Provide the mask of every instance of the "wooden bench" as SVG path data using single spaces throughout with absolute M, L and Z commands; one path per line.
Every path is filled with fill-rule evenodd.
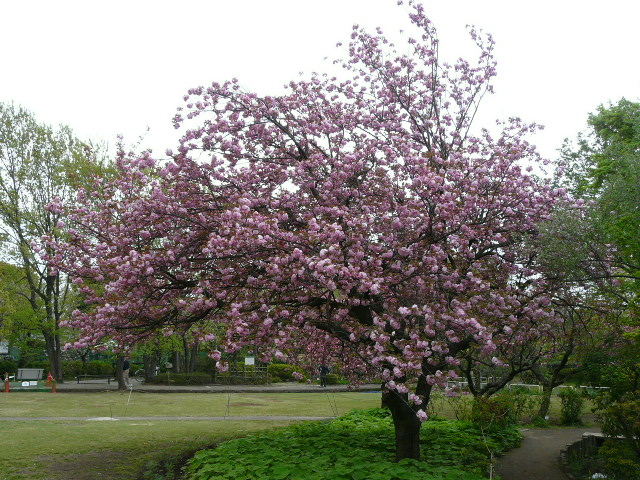
M 111 380 L 114 377 L 111 375 L 95 375 L 85 374 L 81 374 L 76 376 L 76 378 L 78 385 L 82 381 L 89 382 L 92 380 L 102 380 L 106 379 L 108 384 L 110 384 Z

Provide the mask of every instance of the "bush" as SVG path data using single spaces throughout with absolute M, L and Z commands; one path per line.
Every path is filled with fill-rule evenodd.
M 339 378 L 337 374 L 327 374 L 326 377 L 326 384 L 329 385 L 337 385 L 339 382 Z
M 294 371 L 304 375 L 304 371 L 300 367 L 284 364 L 273 363 L 268 366 L 269 377 L 273 383 L 282 382 L 297 381 L 293 375 Z
M 81 361 L 76 360 L 62 362 L 63 377 L 69 379 L 74 378 L 79 375 L 115 375 L 115 367 L 111 362 L 105 361 L 91 361 L 83 365 Z
M 204 372 L 212 374 L 216 371 L 216 365 L 217 361 L 213 359 L 208 356 L 198 356 L 196 359 L 195 370 L 199 372 Z
M 640 392 L 631 392 L 621 396 L 614 396 L 610 393 L 601 393 L 595 397 L 598 411 L 597 416 L 602 428 L 603 433 L 609 437 L 599 451 L 598 456 L 603 460 L 606 472 L 615 478 L 634 479 L 640 479 L 640 439 L 640 399 Z
M 525 387 L 518 387 L 500 393 L 500 395 L 505 396 L 511 404 L 512 410 L 517 422 L 523 423 L 527 423 L 536 418 L 542 399 L 541 393 L 533 392 Z
M 81 361 L 77 360 L 73 360 L 69 361 L 64 361 L 62 364 L 63 377 L 69 379 L 73 378 L 80 374 L 87 373 L 83 371 L 83 366 Z
M 501 394 L 490 397 L 476 397 L 474 400 L 471 413 L 471 419 L 473 423 L 486 430 L 490 431 L 503 428 L 510 425 L 516 425 L 518 418 L 514 410 L 514 400 L 508 395 L 504 394 Z
M 184 374 L 178 374 L 168 372 L 156 375 L 151 383 L 157 384 L 178 385 L 203 385 L 211 383 L 212 377 L 207 373 L 203 372 L 199 372 Z
M 606 473 L 616 479 L 635 480 L 640 479 L 640 456 L 631 446 L 628 442 L 620 439 L 607 439 L 598 452 L 598 456 L 602 461 L 604 465 L 604 469 Z
M 502 428 L 508 425 L 515 425 L 521 422 L 528 422 L 536 416 L 536 412 L 540 405 L 541 397 L 538 393 L 532 392 L 525 388 L 518 388 L 516 389 L 503 391 L 491 397 L 476 397 L 473 401 L 471 409 L 470 420 L 485 429 L 495 427 Z
M 640 392 L 636 393 L 629 393 L 615 400 L 611 399 L 608 395 L 604 395 L 598 399 L 598 418 L 601 424 L 603 432 L 607 435 L 613 437 L 621 436 L 640 439 Z M 640 449 L 640 443 L 638 448 Z
M 87 363 L 86 373 L 90 375 L 115 375 L 115 366 L 112 362 L 106 361 L 91 361 Z
M 14 374 L 16 373 L 18 367 L 16 362 L 11 360 L 2 360 L 4 361 L 0 361 L 0 375 L 4 378 L 5 373 Z
M 565 388 L 558 395 L 561 401 L 561 412 L 560 423 L 563 425 L 581 425 L 582 423 L 581 417 L 584 400 L 581 393 L 577 390 L 572 388 Z

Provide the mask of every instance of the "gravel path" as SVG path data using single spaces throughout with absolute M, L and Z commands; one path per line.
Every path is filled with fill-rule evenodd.
M 525 437 L 520 448 L 514 449 L 508 452 L 499 460 L 496 471 L 501 476 L 502 480 L 567 480 L 560 467 L 559 460 L 560 451 L 568 444 L 581 439 L 584 432 L 600 432 L 597 427 L 578 428 L 529 429 L 523 432 Z

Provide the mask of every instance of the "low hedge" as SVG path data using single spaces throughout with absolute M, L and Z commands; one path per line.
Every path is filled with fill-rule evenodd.
M 282 382 L 299 381 L 293 376 L 294 372 L 299 373 L 304 376 L 304 372 L 302 368 L 286 364 L 277 363 L 273 363 L 268 366 L 268 371 L 270 380 L 275 383 Z
M 66 361 L 62 363 L 63 374 L 64 378 L 74 378 L 78 375 L 115 375 L 115 368 L 113 363 L 105 361 L 90 361 L 83 365 L 81 361 Z
M 326 377 L 326 381 L 327 385 L 337 385 L 339 382 L 339 376 L 335 374 L 328 374 Z
M 167 372 L 168 373 L 162 373 L 154 377 L 154 379 L 148 383 L 174 385 L 204 385 L 212 383 L 212 376 L 209 374 L 204 372 L 184 373 L 179 374 Z

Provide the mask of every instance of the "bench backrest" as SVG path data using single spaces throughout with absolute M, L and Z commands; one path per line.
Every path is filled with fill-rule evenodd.
M 31 368 L 23 368 L 17 370 L 16 380 L 38 380 L 42 379 L 43 369 Z

